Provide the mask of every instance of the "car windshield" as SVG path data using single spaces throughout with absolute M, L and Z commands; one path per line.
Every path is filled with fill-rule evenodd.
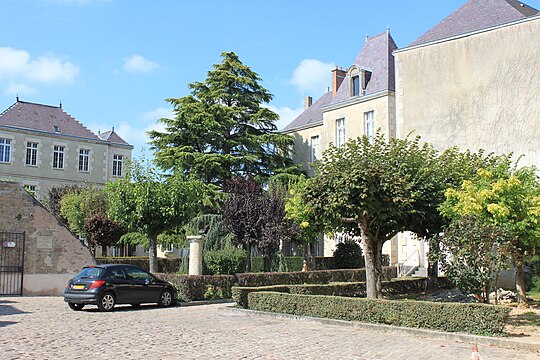
M 80 279 L 85 278 L 90 278 L 92 279 L 101 277 L 104 273 L 105 269 L 97 267 L 87 267 L 89 268 L 85 268 L 75 277 Z

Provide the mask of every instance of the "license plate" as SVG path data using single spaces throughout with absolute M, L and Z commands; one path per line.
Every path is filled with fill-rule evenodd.
M 83 285 L 75 285 L 74 284 L 73 289 L 81 290 L 85 288 L 85 286 Z

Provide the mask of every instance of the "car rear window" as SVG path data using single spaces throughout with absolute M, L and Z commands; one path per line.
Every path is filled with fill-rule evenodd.
M 89 268 L 85 268 L 75 277 L 78 278 L 89 278 L 93 279 L 95 278 L 99 278 L 104 274 L 106 270 L 102 268 L 96 267 L 87 267 Z

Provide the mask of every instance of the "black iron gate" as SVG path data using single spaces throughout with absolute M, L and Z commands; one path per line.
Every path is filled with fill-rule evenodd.
M 23 283 L 24 257 L 25 233 L 0 232 L 0 295 L 22 295 Z

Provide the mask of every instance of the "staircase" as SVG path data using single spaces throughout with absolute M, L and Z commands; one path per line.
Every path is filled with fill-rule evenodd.
M 411 276 L 416 277 L 426 277 L 428 276 L 427 272 L 427 268 L 423 267 L 418 267 L 416 270 Z

